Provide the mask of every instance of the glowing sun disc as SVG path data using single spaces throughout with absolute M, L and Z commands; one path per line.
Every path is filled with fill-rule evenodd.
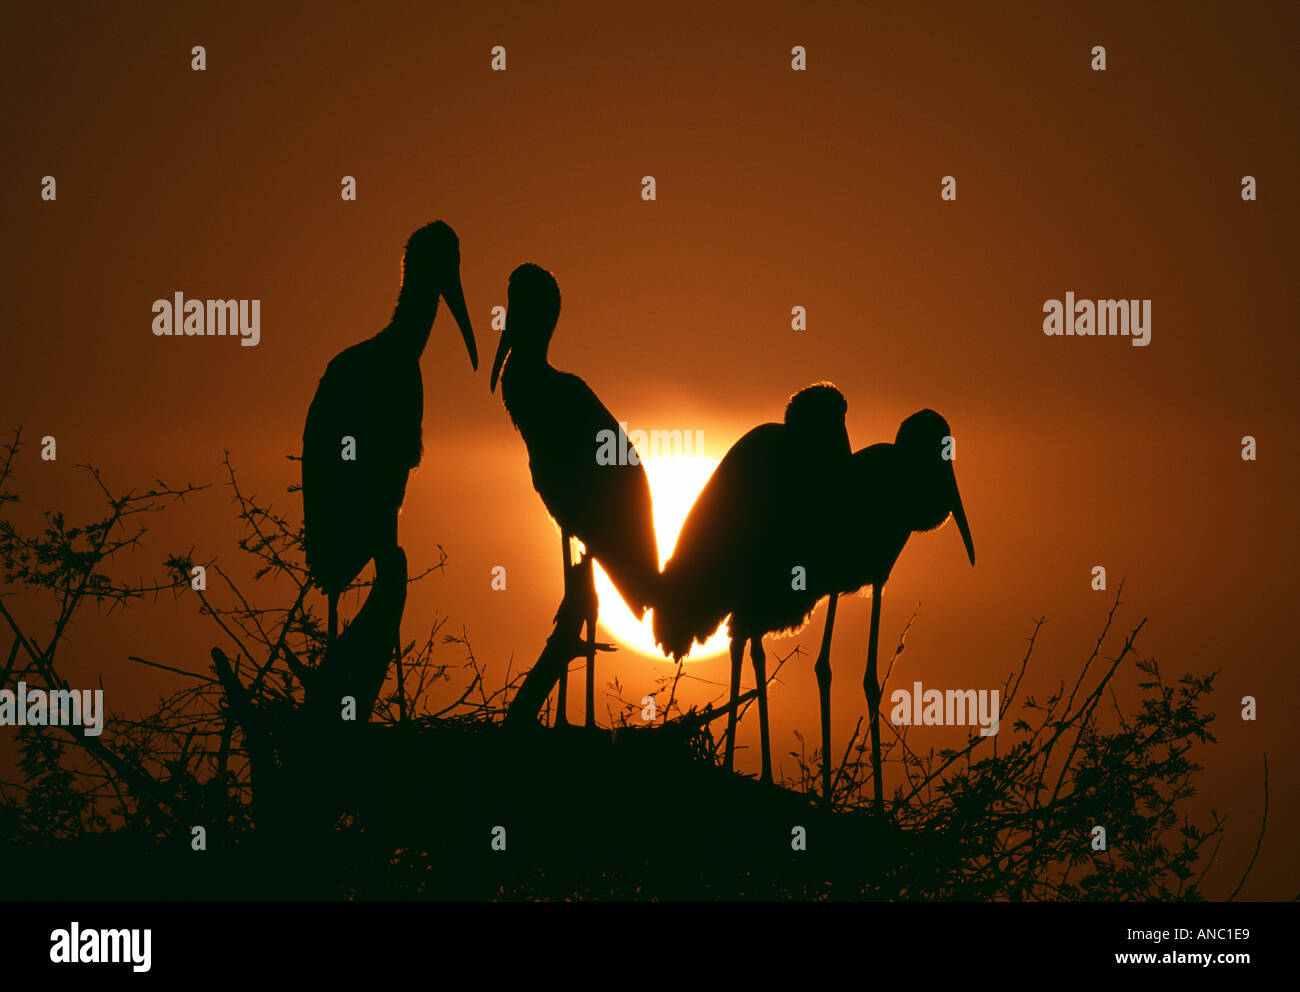
M 696 455 L 674 455 L 643 460 L 653 499 L 654 523 L 662 567 L 671 554 L 681 528 L 694 502 L 718 463 L 715 459 Z M 601 567 L 595 563 L 594 574 L 599 601 L 599 624 L 625 647 L 644 656 L 665 660 L 663 653 L 655 643 L 652 631 L 652 613 L 647 613 L 645 620 L 638 622 L 626 605 Z M 689 655 L 692 660 L 714 656 L 727 651 L 728 639 L 722 626 L 702 645 L 696 644 Z

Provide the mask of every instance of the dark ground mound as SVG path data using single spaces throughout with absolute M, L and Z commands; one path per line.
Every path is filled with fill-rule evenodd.
M 898 828 L 864 811 L 825 812 L 804 794 L 725 772 L 711 760 L 709 732 L 688 719 L 652 728 L 610 730 L 511 728 L 489 720 L 416 721 L 397 727 L 364 725 L 334 747 L 314 749 L 307 775 L 287 762 L 277 784 L 283 822 L 271 831 L 255 809 L 256 829 L 232 834 L 228 825 L 208 824 L 208 851 L 192 852 L 189 835 L 156 841 L 119 830 L 58 847 L 26 847 L 6 857 L 7 898 L 30 899 L 704 899 L 753 899 L 899 897 L 901 864 L 910 883 L 925 875 L 927 861 Z M 292 815 L 313 809 L 346 810 L 322 830 Z

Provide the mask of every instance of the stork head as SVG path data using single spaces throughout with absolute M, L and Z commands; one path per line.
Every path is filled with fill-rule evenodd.
M 460 253 L 458 237 L 449 225 L 441 221 L 435 221 L 414 232 L 408 240 L 402 256 L 402 296 L 407 297 L 412 293 L 429 294 L 435 301 L 440 295 L 446 303 L 461 331 L 473 368 L 477 370 L 478 354 L 460 279 Z
M 819 456 L 827 456 L 847 459 L 851 451 L 845 423 L 847 403 L 842 393 L 830 382 L 823 381 L 803 388 L 790 397 L 784 416 L 784 422 L 796 436 L 796 441 L 803 451 Z
M 513 351 L 524 352 L 536 357 L 544 357 L 560 313 L 561 300 L 557 282 L 549 271 L 533 263 L 525 263 L 515 269 L 509 280 L 506 320 L 494 361 L 490 381 L 490 390 L 494 391 L 507 355 Z
M 926 408 L 902 421 L 894 443 L 903 461 L 905 476 L 903 487 L 908 496 L 909 525 L 911 530 L 922 531 L 936 529 L 951 515 L 956 523 L 973 566 L 975 558 L 973 542 L 958 488 L 953 465 L 955 446 L 949 426 L 945 419 L 935 411 Z

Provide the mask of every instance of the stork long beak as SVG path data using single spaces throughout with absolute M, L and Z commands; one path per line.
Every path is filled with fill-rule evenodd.
M 460 329 L 474 370 L 478 368 L 478 354 L 459 273 L 455 272 L 451 284 L 443 291 L 442 296 Z
M 975 564 L 975 555 L 972 536 L 955 478 L 955 471 L 952 475 L 952 503 L 951 512 L 965 545 L 971 565 Z
M 490 378 L 490 391 L 494 392 L 505 360 L 511 348 L 510 319 L 507 311 L 505 326 L 502 331 L 497 351 L 494 360 Z

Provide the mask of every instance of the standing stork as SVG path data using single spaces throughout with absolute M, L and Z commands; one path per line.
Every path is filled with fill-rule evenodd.
M 951 431 L 944 417 L 927 408 L 904 419 L 893 442 L 871 445 L 852 454 L 850 482 L 851 502 L 839 547 L 839 591 L 848 593 L 871 585 L 871 613 L 867 664 L 863 684 L 869 711 L 875 802 L 878 809 L 883 805 L 879 719 L 880 686 L 877 673 L 877 655 L 882 589 L 912 532 L 935 530 L 950 517 L 955 521 L 973 567 L 975 558 L 973 542 L 955 477 Z M 829 748 L 829 663 L 823 672 L 819 664 L 818 674 L 821 699 L 823 742 L 823 796 L 830 798 L 830 770 L 825 756 Z M 828 627 L 834 616 L 833 599 Z
M 325 592 L 328 602 L 328 643 L 332 646 L 338 635 L 337 598 L 373 557 L 377 566 L 396 557 L 386 553 L 397 546 L 397 523 L 410 471 L 420 463 L 422 450 L 423 387 L 419 364 L 442 296 L 460 328 L 473 368 L 477 368 L 478 356 L 459 275 L 459 239 L 448 225 L 438 220 L 419 229 L 409 238 L 402 256 L 400 291 L 392 319 L 381 332 L 339 353 L 328 365 L 308 411 L 303 437 L 302 484 L 305 553 L 313 581 Z
M 758 690 L 763 782 L 772 780 L 763 635 L 802 627 L 821 597 L 834 592 L 833 526 L 841 517 L 851 450 L 845 424 L 847 404 L 839 390 L 827 382 L 803 388 L 789 400 L 782 423 L 760 424 L 735 443 L 718 465 L 688 515 L 663 574 L 661 602 L 653 614 L 654 638 L 668 656 L 684 658 L 695 641 L 704 642 L 728 615 L 731 659 L 730 709 L 726 736 L 725 769 L 733 768 L 737 704 L 745 645 L 747 641 Z
M 546 354 L 560 314 L 561 297 L 552 273 L 530 262 L 516 268 L 509 280 L 506 322 L 495 358 L 489 386 L 493 392 L 500 378 L 503 402 L 527 449 L 533 485 L 561 530 L 566 592 L 560 611 L 581 602 L 586 628 L 586 726 L 594 728 L 594 682 L 596 598 L 590 567 L 579 568 L 571 561 L 571 539 L 576 537 L 585 545 L 587 557 L 599 562 L 634 615 L 640 618 L 655 604 L 659 584 L 658 553 L 648 480 L 643 466 L 629 457 L 624 464 L 601 464 L 597 456 L 603 438 L 618 437 L 620 452 L 633 451 L 620 424 L 580 377 L 554 369 Z M 566 723 L 567 658 L 561 670 L 539 665 L 530 672 L 511 705 L 511 715 L 534 717 L 558 679 L 557 723 Z M 571 588 L 581 582 L 584 590 Z

